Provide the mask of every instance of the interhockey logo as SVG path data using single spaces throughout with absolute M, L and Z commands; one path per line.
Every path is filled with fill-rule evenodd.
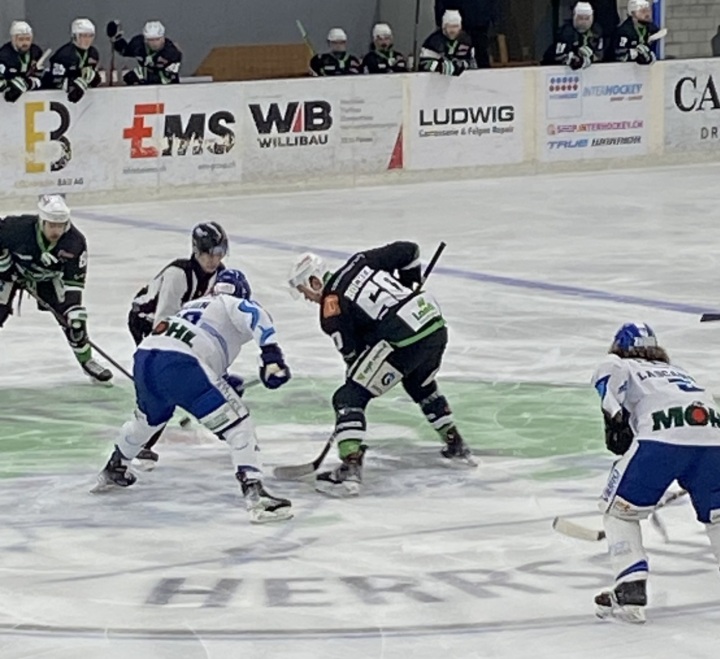
M 318 100 L 301 102 L 295 101 L 288 103 L 283 109 L 278 103 L 271 103 L 265 111 L 260 104 L 249 104 L 248 107 L 253 119 L 258 135 L 257 141 L 261 148 L 293 147 L 300 146 L 327 145 L 328 141 L 328 132 L 333 124 L 331 104 L 326 101 Z
M 229 126 L 235 123 L 235 116 L 230 111 L 219 111 L 209 115 L 205 113 L 191 113 L 184 126 L 182 116 L 178 114 L 165 114 L 165 103 L 143 103 L 134 105 L 133 124 L 123 130 L 123 138 L 130 141 L 130 155 L 131 159 L 165 157 L 174 155 L 184 156 L 190 151 L 191 155 L 200 155 L 207 152 L 216 155 L 226 154 L 235 146 L 235 133 Z M 146 123 L 146 118 L 161 114 L 164 118 L 163 136 L 160 141 L 155 138 L 153 126 Z M 214 135 L 217 139 L 206 138 L 206 132 Z
M 71 143 L 65 135 L 71 126 L 70 113 L 67 107 L 61 103 L 55 101 L 47 102 L 38 101 L 25 103 L 25 139 L 26 159 L 25 172 L 30 173 L 41 173 L 49 171 L 59 171 L 66 167 L 72 156 Z M 55 124 L 54 129 L 40 130 L 44 123 L 48 126 Z M 50 115 L 55 115 L 54 120 L 47 120 Z

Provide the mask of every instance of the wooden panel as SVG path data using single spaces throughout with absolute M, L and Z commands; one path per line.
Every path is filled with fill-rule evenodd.
M 232 81 L 303 77 L 309 75 L 309 64 L 311 53 L 305 44 L 277 44 L 222 46 L 213 48 L 196 70 L 195 75 L 211 76 L 216 81 Z

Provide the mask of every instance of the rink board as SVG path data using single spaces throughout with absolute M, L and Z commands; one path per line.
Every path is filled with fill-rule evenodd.
M 720 63 L 711 59 L 660 62 L 648 68 L 630 64 L 606 64 L 575 72 L 561 66 L 466 72 L 459 78 L 425 74 L 202 84 L 145 88 L 104 88 L 91 91 L 79 104 L 70 104 L 61 92 L 33 92 L 4 107 L 0 128 L 0 201 L 55 189 L 72 193 L 110 193 L 171 196 L 178 190 L 284 188 L 400 179 L 413 173 L 459 173 L 522 172 L 577 162 L 586 167 L 644 163 L 647 158 L 655 164 L 692 160 L 692 155 L 713 160 L 720 140 Z

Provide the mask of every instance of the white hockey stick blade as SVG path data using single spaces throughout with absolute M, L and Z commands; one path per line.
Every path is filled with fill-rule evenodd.
M 668 28 L 662 28 L 656 33 L 652 35 L 648 38 L 648 43 L 653 43 L 659 41 L 663 39 L 667 36 L 668 32 Z
M 553 529 L 560 533 L 570 537 L 587 541 L 599 541 L 605 538 L 605 530 L 596 530 L 588 528 L 561 517 L 556 517 L 553 521 Z
M 278 466 L 273 469 L 273 477 L 279 480 L 298 480 L 313 474 L 315 473 L 316 469 L 314 463 L 308 463 L 303 465 L 283 466 Z
M 47 48 L 43 53 L 36 63 L 36 69 L 41 70 L 44 66 L 44 65 L 53 53 L 53 49 Z

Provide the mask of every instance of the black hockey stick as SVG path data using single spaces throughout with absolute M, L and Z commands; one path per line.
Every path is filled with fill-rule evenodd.
M 707 322 L 720 321 L 720 313 L 706 313 L 701 316 L 700 321 L 701 322 Z
M 37 293 L 29 288 L 25 288 L 26 292 L 37 301 L 42 308 L 51 312 L 61 326 L 67 329 L 72 329 L 66 319 L 49 304 L 37 295 Z M 120 372 L 133 382 L 132 375 L 94 342 L 88 338 L 87 341 L 90 346 Z
M 567 536 L 589 541 L 600 541 L 606 538 L 606 534 L 604 530 L 599 530 L 591 529 L 562 517 L 556 517 L 553 521 L 552 526 L 554 530 Z M 670 541 L 664 524 L 657 515 L 657 511 L 688 494 L 686 490 L 680 490 L 670 494 L 657 505 L 650 517 L 650 521 L 653 526 L 663 538 L 665 542 Z
M 296 480 L 312 474 L 319 468 L 327 456 L 335 440 L 336 435 L 334 431 L 327 440 L 321 452 L 312 462 L 299 465 L 283 466 L 275 467 L 273 471 L 274 477 L 283 480 Z M 425 283 L 446 247 L 446 242 L 440 242 L 436 250 L 426 268 L 422 276 L 421 286 Z

